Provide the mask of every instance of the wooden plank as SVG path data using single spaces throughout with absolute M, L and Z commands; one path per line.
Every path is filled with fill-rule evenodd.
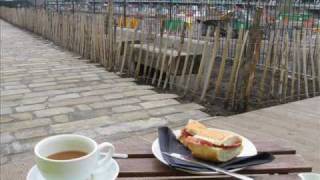
M 136 38 L 138 29 L 137 27 L 134 31 L 133 38 L 133 40 L 130 44 L 129 54 L 128 59 L 129 57 L 128 62 L 128 73 L 131 74 L 132 74 L 131 71 L 131 66 L 134 60 L 132 59 L 134 48 L 134 42 L 136 41 L 134 41 Z
M 170 168 L 164 165 L 158 160 L 154 158 L 131 158 L 127 159 L 121 159 L 117 160 L 121 168 L 120 169 L 119 177 L 143 177 L 147 176 L 151 177 L 158 176 L 183 176 L 186 174 L 183 172 L 177 171 Z M 249 167 L 238 172 L 245 174 L 263 174 L 286 173 L 309 172 L 313 169 L 305 162 L 305 161 L 300 155 L 275 155 L 275 159 L 272 162 L 255 166 Z
M 130 32 L 128 31 L 126 31 L 124 42 L 124 47 L 122 59 L 120 70 L 121 75 L 122 74 L 124 70 L 125 63 L 127 58 L 127 53 L 128 41 L 128 37 Z
M 297 52 L 297 93 L 298 99 L 300 99 L 301 93 L 301 33 L 298 33 L 297 40 L 298 47 Z
M 304 84 L 304 93 L 307 99 L 308 97 L 309 99 L 309 89 L 308 85 L 307 70 L 307 51 L 306 47 L 307 41 L 306 32 L 307 34 L 306 30 L 303 30 L 302 44 L 303 60 L 303 68 L 302 66 L 303 70 Z
M 225 70 L 226 61 L 228 57 L 228 53 L 230 44 L 230 41 L 232 37 L 232 28 L 230 24 L 228 27 L 227 34 L 227 36 L 225 46 L 223 49 L 222 57 L 221 62 L 219 69 L 219 73 L 217 79 L 215 83 L 215 91 L 213 99 L 214 101 L 215 97 L 219 97 L 220 94 L 221 84 Z
M 184 176 L 175 176 L 177 177 L 172 176 L 168 177 L 169 176 L 163 177 L 152 177 L 153 180 L 176 180 L 180 179 L 187 180 L 194 180 L 205 179 L 224 180 L 234 180 L 234 178 L 221 175 L 211 176 L 200 176 L 194 175 L 192 176 L 187 174 Z M 251 177 L 256 180 L 301 180 L 301 178 L 296 174 L 282 175 L 276 175 L 278 174 L 272 175 L 265 174 L 263 175 L 249 175 L 249 177 Z M 139 180 L 142 178 L 140 177 L 121 177 L 116 179 L 123 180 Z M 147 178 L 149 177 L 145 177 L 143 178 Z
M 175 48 L 173 47 L 175 46 L 171 47 L 171 49 L 168 62 L 168 66 L 166 74 L 165 83 L 164 81 L 163 89 L 166 89 L 167 85 L 169 81 L 169 78 L 173 78 L 171 76 L 172 70 L 174 66 L 173 63 L 174 65 L 173 61 Z M 179 41 L 178 40 L 179 36 L 177 35 L 176 35 L 173 40 L 173 42 Z M 182 28 L 184 27 L 179 27 L 179 30 L 178 31 Z
M 157 71 L 156 70 L 159 69 L 160 64 L 161 56 L 163 52 L 162 53 L 163 40 L 163 36 L 165 28 L 164 24 L 164 20 L 161 20 L 160 34 L 159 45 L 159 53 L 158 51 L 155 67 L 155 71 L 152 79 L 152 84 L 155 84 L 156 79 L 157 75 Z
M 280 77 L 279 82 L 278 95 L 280 99 L 280 101 L 284 101 L 282 100 L 285 99 L 285 97 L 283 97 L 284 82 L 285 76 L 287 69 L 287 63 L 286 63 L 288 56 L 288 35 L 289 34 L 285 33 L 284 39 L 282 43 L 282 48 L 280 49 L 283 49 L 281 58 L 280 63 Z
M 274 96 L 275 94 L 275 84 L 276 74 L 278 67 L 279 56 L 279 52 L 281 49 L 279 47 L 279 42 L 280 30 L 277 30 L 274 43 L 274 47 L 275 51 L 273 53 L 272 69 L 271 82 L 271 86 L 270 95 Z
M 116 40 L 117 45 L 116 54 L 116 66 L 115 64 L 116 70 L 117 70 L 121 68 L 121 54 L 122 42 L 121 40 L 117 42 Z M 122 39 L 122 38 L 124 34 L 123 27 L 120 27 L 120 31 L 118 36 Z M 117 36 L 117 32 L 116 34 L 117 31 L 115 31 L 115 36 Z
M 144 60 L 143 78 L 145 80 L 146 80 L 147 70 L 147 68 L 152 60 L 150 59 L 149 58 L 150 48 L 150 44 L 149 40 L 151 40 L 148 38 L 152 37 L 152 33 L 151 28 L 152 27 L 148 26 L 149 28 L 147 32 L 146 38 L 146 42 L 145 40 L 147 46 L 146 53 Z M 151 69 L 151 67 L 148 68 Z
M 187 25 L 183 24 L 179 26 L 179 28 L 178 32 L 179 33 L 181 29 L 180 37 L 177 33 L 174 37 L 173 42 L 179 41 L 178 40 L 179 36 L 180 38 L 179 47 L 178 51 L 177 52 L 177 56 L 174 57 L 175 48 L 173 46 L 171 49 L 170 55 L 168 63 L 168 68 L 166 76 L 166 78 L 163 85 L 163 89 L 167 88 L 167 85 L 169 81 L 170 78 L 171 82 L 172 83 L 174 83 L 174 78 L 176 77 L 172 76 L 172 73 L 174 66 L 178 67 L 179 65 L 177 61 L 176 60 L 177 57 L 181 56 L 183 44 L 184 44 L 184 39 L 186 31 L 186 26 Z M 170 84 L 171 89 L 172 88 L 172 84 Z M 175 62 L 172 61 L 175 60 Z M 174 58 L 176 59 L 173 59 Z
M 185 84 L 184 91 L 184 95 L 187 95 L 190 84 L 192 74 L 194 66 L 195 60 L 196 62 L 197 52 L 197 48 L 194 48 L 193 52 L 193 56 L 191 62 L 191 63 L 188 74 L 187 80 Z M 198 37 L 196 45 L 196 47 L 199 47 L 200 45 L 200 38 Z
M 185 75 L 188 63 L 189 63 L 189 58 L 191 53 L 190 52 L 191 45 L 192 41 L 193 31 L 190 31 L 188 34 L 189 37 L 188 38 L 186 53 L 187 53 L 184 60 L 182 71 L 178 84 L 178 88 L 179 88 L 183 87 L 183 83 L 185 78 Z
M 138 138 L 135 137 L 133 142 L 132 138 L 124 139 L 119 141 L 115 141 L 114 144 L 115 147 L 117 152 L 129 154 L 130 159 L 131 158 L 147 158 L 154 157 L 152 154 L 151 147 L 152 143 L 145 140 L 137 137 Z M 275 139 L 271 140 L 251 139 L 251 140 L 255 145 L 259 153 L 260 152 L 268 152 L 276 155 L 283 154 L 295 154 L 296 152 L 294 149 L 285 142 L 278 140 Z M 135 142 L 139 142 L 138 144 Z
M 144 30 L 143 28 L 140 34 L 140 45 L 139 45 L 140 47 L 138 49 L 139 53 L 138 51 L 138 58 L 135 71 L 135 78 L 138 78 L 139 76 L 141 64 L 142 56 L 142 45 L 143 45 L 145 41 L 145 37 Z
M 173 89 L 174 82 L 178 71 L 179 66 L 181 59 L 181 53 L 183 48 L 185 36 L 186 36 L 186 31 L 187 27 L 186 23 L 183 23 L 182 32 L 181 32 L 179 48 L 178 49 L 178 53 L 174 60 L 175 62 L 175 68 L 172 78 L 170 82 L 170 89 Z
M 235 81 L 236 73 L 239 63 L 239 56 L 241 52 L 241 48 L 243 40 L 244 30 L 242 29 L 240 29 L 239 35 L 236 46 L 235 52 L 235 56 L 233 62 L 231 73 L 228 85 L 225 101 L 225 107 L 227 107 L 229 102 L 230 97 L 232 96 L 232 92 L 233 86 Z
M 151 75 L 152 70 L 155 65 L 155 59 L 156 49 L 156 45 L 157 41 L 153 41 L 153 45 L 151 57 L 150 59 L 151 61 L 149 67 L 150 65 L 149 70 L 147 74 L 146 82 L 151 81 L 152 78 L 151 77 L 152 73 Z M 158 38 L 157 37 L 157 33 L 154 34 L 154 39 Z
M 198 70 L 198 71 L 195 82 L 194 90 L 197 91 L 199 87 L 199 84 L 201 84 L 203 76 L 203 71 L 205 63 L 205 61 L 207 50 L 209 43 L 210 39 L 211 27 L 210 25 L 207 29 L 206 34 L 204 46 L 202 50 L 202 55 L 200 63 Z
M 206 73 L 207 73 L 205 77 L 204 83 L 201 95 L 200 100 L 204 100 L 209 84 L 212 73 L 213 68 L 214 70 L 215 61 L 220 44 L 220 27 L 217 27 L 214 34 L 214 46 L 212 50 L 212 54 L 208 65 L 208 69 Z
M 319 32 L 316 38 L 315 45 L 315 51 L 316 55 L 315 56 L 315 60 L 317 63 L 317 68 L 318 72 L 317 70 L 318 76 L 317 74 L 318 84 L 318 89 L 320 92 L 320 35 Z
M 235 101 L 236 91 L 238 82 L 238 78 L 241 65 L 245 48 L 247 44 L 248 34 L 249 36 L 249 31 L 247 31 L 244 36 L 244 37 L 241 48 L 240 53 L 238 57 L 238 58 L 237 62 L 238 61 L 236 70 L 235 74 L 234 83 L 232 84 L 231 97 L 231 107 L 234 107 Z
M 311 47 L 309 47 L 309 54 L 311 65 L 311 69 L 312 85 L 312 96 L 316 96 L 317 91 L 316 90 L 316 76 L 315 67 L 314 54 L 315 54 Z
M 296 39 L 297 33 L 295 29 L 293 31 L 293 38 L 292 42 L 293 46 L 293 50 L 292 55 L 293 53 L 292 65 L 291 82 L 291 100 L 293 100 L 294 99 L 295 87 L 296 74 L 297 60 L 297 43 Z
M 259 103 L 261 104 L 265 94 L 265 80 L 267 75 L 268 69 L 269 67 L 270 69 L 271 56 L 273 48 L 274 40 L 274 31 L 271 31 L 270 36 L 268 43 L 268 45 L 267 54 L 265 59 L 263 73 L 262 77 L 260 81 L 259 87 L 258 98 Z
M 157 87 L 160 87 L 164 71 L 165 66 L 165 62 L 167 61 L 166 57 L 167 59 L 167 50 L 168 46 L 169 42 L 168 44 L 169 40 L 168 37 L 166 37 L 165 35 L 164 39 L 165 43 L 164 41 L 164 46 L 163 53 L 161 61 L 160 73 L 157 85 Z M 168 34 L 166 35 L 168 36 Z

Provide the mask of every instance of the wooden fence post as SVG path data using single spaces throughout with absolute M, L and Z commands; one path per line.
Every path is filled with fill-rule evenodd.
M 215 61 L 217 54 L 218 51 L 220 47 L 220 28 L 218 25 L 217 27 L 214 34 L 214 45 L 212 50 L 212 54 L 209 62 L 208 67 L 207 73 L 205 78 L 203 87 L 201 95 L 200 100 L 204 100 L 209 84 L 212 73 L 213 68 L 214 70 Z
M 240 75 L 242 76 L 241 80 L 242 80 L 239 91 L 240 91 L 240 95 L 239 110 L 242 111 L 246 111 L 248 107 L 249 99 L 255 75 L 256 67 L 257 64 L 260 57 L 260 47 L 261 43 L 262 33 L 260 29 L 260 21 L 262 13 L 262 8 L 257 8 L 256 11 L 252 26 L 249 31 L 249 36 L 248 47 L 246 55 L 246 61 L 243 62 Z

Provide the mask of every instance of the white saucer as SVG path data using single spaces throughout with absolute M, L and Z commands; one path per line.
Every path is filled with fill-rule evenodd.
M 87 180 L 115 180 L 117 177 L 119 173 L 119 166 L 117 162 L 113 159 L 111 159 L 111 165 L 109 166 L 104 166 L 100 168 L 95 171 L 96 173 L 89 179 Z M 29 171 L 26 180 L 45 180 L 40 173 L 40 172 L 37 167 L 37 165 L 34 165 Z M 108 165 L 110 164 L 108 163 L 107 163 Z

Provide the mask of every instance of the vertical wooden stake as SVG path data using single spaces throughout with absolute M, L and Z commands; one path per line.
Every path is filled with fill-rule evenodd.
M 203 71 L 205 63 L 207 51 L 210 39 L 211 27 L 209 26 L 206 32 L 205 42 L 202 50 L 200 63 L 196 78 L 194 87 L 195 91 L 197 91 L 199 87 L 199 84 L 201 84 L 203 76 Z
M 271 31 L 270 36 L 270 40 L 269 38 L 268 45 L 267 54 L 265 60 L 263 74 L 259 85 L 258 100 L 260 105 L 261 103 L 265 93 L 264 88 L 265 90 L 265 79 L 267 75 L 268 69 L 269 68 L 270 68 L 271 55 L 273 47 L 274 39 L 274 31 Z
M 214 97 L 219 97 L 220 94 L 221 84 L 225 70 L 225 68 L 226 62 L 228 58 L 228 54 L 230 43 L 232 36 L 232 28 L 230 24 L 228 27 L 227 36 L 225 44 L 222 55 L 221 62 L 219 70 L 219 72 L 215 85 L 215 91 L 213 100 L 216 98 Z
M 306 30 L 303 30 L 303 38 L 302 42 L 303 44 L 302 48 L 303 52 L 303 68 L 304 80 L 305 94 L 306 98 L 309 98 L 308 80 L 307 73 L 307 52 L 306 45 L 307 43 Z
M 220 27 L 218 26 L 215 31 L 214 36 L 214 46 L 212 50 L 212 55 L 208 65 L 208 68 L 204 83 L 203 90 L 202 88 L 202 93 L 200 99 L 200 100 L 204 100 L 209 84 L 213 68 L 214 68 L 215 61 L 217 54 L 217 53 L 219 49 L 220 41 Z

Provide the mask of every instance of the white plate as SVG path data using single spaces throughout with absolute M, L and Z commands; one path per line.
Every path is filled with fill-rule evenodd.
M 101 167 L 95 171 L 95 174 L 89 179 L 87 180 L 115 180 L 117 177 L 119 173 L 119 166 L 117 162 L 113 159 L 111 159 L 111 163 L 110 166 L 102 167 Z M 41 174 L 37 167 L 37 165 L 34 165 L 29 171 L 26 180 L 45 180 Z
M 233 132 L 232 132 L 224 130 L 223 131 L 235 134 L 240 137 L 241 137 L 242 141 L 243 148 L 241 152 L 237 157 L 253 156 L 257 154 L 257 150 L 254 144 L 248 139 L 244 137 Z M 169 164 L 164 160 L 164 159 L 161 152 L 159 143 L 159 139 L 158 138 L 153 142 L 152 147 L 152 152 L 155 157 L 164 164 L 167 165 Z M 216 172 L 201 172 L 189 170 L 181 169 L 179 169 L 179 170 L 193 174 L 206 175 L 214 175 L 219 174 Z M 177 137 L 179 137 L 181 133 L 181 130 L 175 130 L 174 133 Z M 236 169 L 230 170 L 234 172 L 242 169 L 243 168 L 238 168 Z

